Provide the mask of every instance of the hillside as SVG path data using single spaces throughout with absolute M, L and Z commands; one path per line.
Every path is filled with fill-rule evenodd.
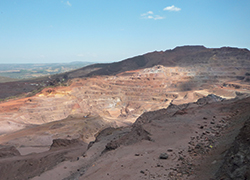
M 0 97 L 17 96 L 0 103 L 0 158 L 0 170 L 5 171 L 7 167 L 11 173 L 0 174 L 2 179 L 25 179 L 29 178 L 40 179 L 108 179 L 157 179 L 201 179 L 221 177 L 228 172 L 225 168 L 230 160 L 222 161 L 223 157 L 230 157 L 234 149 L 228 151 L 228 155 L 224 154 L 230 147 L 241 130 L 244 132 L 239 135 L 240 140 L 246 133 L 243 127 L 249 118 L 250 74 L 250 50 L 226 47 L 211 49 L 200 46 L 185 46 L 162 52 L 153 52 L 127 59 L 119 62 L 104 64 L 95 64 L 66 73 L 15 82 L 0 83 Z
M 226 67 L 230 68 L 245 67 L 245 68 L 249 67 L 250 61 L 250 51 L 246 49 L 241 49 L 228 47 L 216 48 L 212 48 L 210 49 L 203 46 L 184 46 L 180 47 L 177 47 L 172 50 L 168 50 L 159 52 L 153 52 L 131 58 L 118 62 L 107 64 L 95 64 L 66 74 L 71 78 L 82 77 L 87 77 L 95 75 L 114 75 L 122 72 L 152 67 L 156 65 L 162 65 L 166 67 L 191 67 L 197 65 L 201 65 L 213 67 Z

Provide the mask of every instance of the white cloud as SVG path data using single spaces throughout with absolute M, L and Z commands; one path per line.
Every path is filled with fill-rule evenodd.
M 148 11 L 147 13 L 141 14 L 141 17 L 145 19 L 154 19 L 155 20 L 164 19 L 164 17 L 158 15 L 154 15 L 153 11 Z
M 72 6 L 72 4 L 68 1 L 65 3 L 69 6 Z
M 150 14 L 155 14 L 151 11 L 146 12 L 148 13 L 141 14 L 141 16 L 146 16 Z
M 168 11 L 180 11 L 182 9 L 177 7 L 176 8 L 173 4 L 172 6 L 169 6 L 163 9 L 163 10 Z

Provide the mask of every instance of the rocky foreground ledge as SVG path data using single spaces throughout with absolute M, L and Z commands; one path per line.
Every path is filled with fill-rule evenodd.
M 250 148 L 249 150 L 250 144 L 250 119 L 249 117 L 240 131 L 240 132 L 235 139 L 235 140 L 232 145 L 229 149 L 224 156 L 224 160 L 222 165 L 219 170 L 216 174 L 215 179 L 225 179 L 223 180 L 232 179 L 250 179 Z

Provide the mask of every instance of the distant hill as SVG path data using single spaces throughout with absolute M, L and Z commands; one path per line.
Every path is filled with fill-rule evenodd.
M 17 79 L 21 79 L 36 78 L 38 77 L 50 75 L 63 73 L 69 71 L 70 71 L 81 68 L 88 65 L 93 64 L 92 62 L 88 62 L 74 61 L 76 62 L 66 63 L 50 63 L 30 64 L 0 64 L 0 76 L 2 76 Z
M 220 66 L 246 67 L 250 68 L 250 51 L 247 49 L 242 49 L 229 47 L 215 48 L 207 48 L 203 46 L 180 46 L 182 47 L 177 47 L 172 50 L 169 50 L 157 52 L 157 51 L 141 55 L 126 59 L 122 61 L 112 63 L 100 64 L 96 64 L 90 65 L 80 69 L 66 73 L 65 74 L 70 78 L 84 77 L 88 77 L 98 75 L 114 75 L 123 72 L 132 70 L 141 69 L 152 67 L 156 65 L 162 65 L 168 67 L 173 67 L 178 66 L 182 67 L 191 66 L 198 64 L 208 65 L 208 64 L 215 67 Z

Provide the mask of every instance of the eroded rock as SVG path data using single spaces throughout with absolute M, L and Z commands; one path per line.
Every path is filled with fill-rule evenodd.
M 0 158 L 8 157 L 17 156 L 21 155 L 19 151 L 13 146 L 2 146 L 1 144 L 0 149 Z

